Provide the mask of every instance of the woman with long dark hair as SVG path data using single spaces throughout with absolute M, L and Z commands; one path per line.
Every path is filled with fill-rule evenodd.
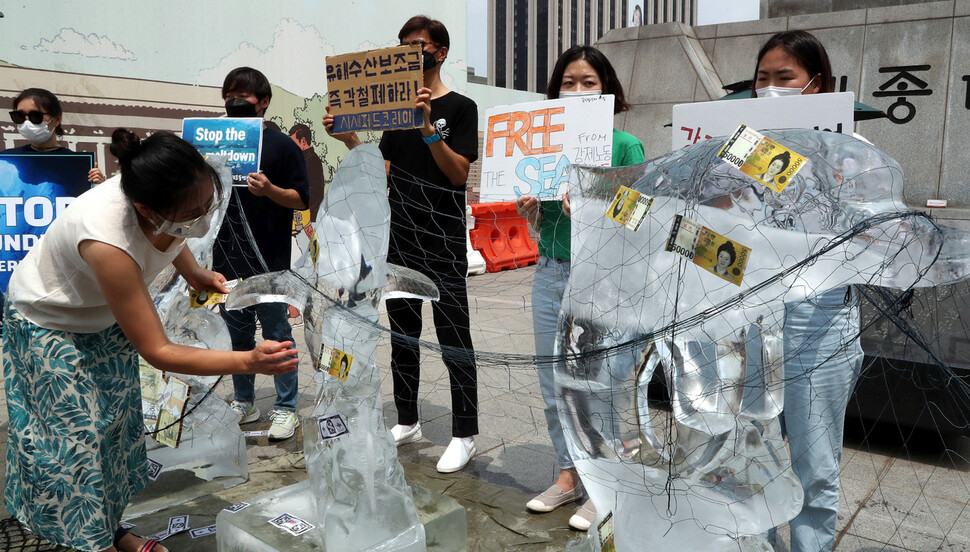
M 556 453 L 559 472 L 554 484 L 527 503 L 527 509 L 536 512 L 549 512 L 564 504 L 580 500 L 584 496 L 580 480 L 569 454 L 558 414 L 552 360 L 558 316 L 570 268 L 570 226 L 568 197 L 562 201 L 540 201 L 535 196 L 523 195 L 516 200 L 517 213 L 529 220 L 539 235 L 538 245 L 540 254 L 533 283 L 532 307 L 537 365 L 541 390 L 546 406 L 544 410 L 550 436 Z M 573 96 L 611 94 L 615 97 L 614 114 L 630 109 L 613 66 L 602 52 L 592 46 L 578 45 L 568 49 L 558 59 L 549 80 L 546 96 L 550 99 Z M 635 136 L 614 129 L 612 147 L 612 166 L 622 166 L 645 162 L 643 145 Z M 595 510 L 590 499 L 568 521 L 575 529 L 586 530 L 595 518 Z
M 799 303 L 787 303 L 784 333 L 785 389 L 782 423 L 790 448 L 793 469 L 805 490 L 802 511 L 790 523 L 792 552 L 815 552 L 831 550 L 834 544 L 839 498 L 839 479 L 845 410 L 861 368 L 863 354 L 859 339 L 860 327 L 858 298 L 850 287 L 839 287 L 811 297 Z M 772 36 L 758 52 L 752 96 L 760 97 L 832 92 L 832 71 L 826 50 L 817 38 L 804 31 L 785 31 Z

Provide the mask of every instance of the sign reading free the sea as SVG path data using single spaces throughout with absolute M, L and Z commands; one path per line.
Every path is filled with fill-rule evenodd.
M 237 186 L 246 186 L 248 174 L 258 172 L 262 140 L 263 118 L 187 118 L 183 120 L 182 138 L 190 143 L 205 156 L 213 155 L 226 157 L 228 166 L 232 172 L 232 185 Z
M 610 166 L 612 159 L 614 95 L 563 98 L 495 107 L 488 110 L 482 171 L 480 200 L 484 202 L 513 201 L 524 194 L 543 200 L 563 199 L 568 179 L 567 170 L 570 164 Z

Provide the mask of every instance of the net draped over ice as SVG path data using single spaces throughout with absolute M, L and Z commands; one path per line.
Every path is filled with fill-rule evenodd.
M 896 163 L 874 147 L 844 135 L 806 131 L 763 132 L 809 160 L 780 195 L 714 158 L 723 141 L 714 139 L 639 166 L 612 169 L 584 168 L 572 170 L 572 270 L 562 310 L 556 356 L 538 358 L 509 344 L 479 344 L 515 331 L 513 318 L 528 313 L 528 297 L 478 296 L 472 309 L 489 309 L 514 325 L 474 327 L 480 388 L 505 395 L 527 389 L 535 379 L 536 363 L 554 363 L 560 392 L 560 411 L 576 464 L 600 514 L 586 544 L 596 539 L 596 524 L 611 513 L 617 550 L 765 550 L 760 533 L 793 517 L 801 506 L 801 487 L 793 474 L 778 420 L 784 394 L 784 306 L 848 284 L 869 284 L 902 290 L 952 283 L 967 275 L 970 241 L 966 234 L 938 226 L 925 215 L 907 210 L 902 201 L 903 174 Z M 281 300 L 297 307 L 304 317 L 302 358 L 319 367 L 321 350 L 333 348 L 355 357 L 346 383 L 317 371 L 314 409 L 303 427 L 308 474 L 317 512 L 311 538 L 327 543 L 327 549 L 423 550 L 424 539 L 393 443 L 381 416 L 380 380 L 374 353 L 391 331 L 379 324 L 380 301 L 394 297 L 437 298 L 435 286 L 418 272 L 387 264 L 388 215 L 385 166 L 376 147 L 358 147 L 343 159 L 314 226 L 320 245 L 317 263 L 305 262 L 297 269 L 247 278 L 228 297 L 228 309 Z M 193 388 L 179 449 L 150 444 L 149 457 L 169 468 L 183 466 L 204 477 L 247 477 L 245 444 L 235 413 L 210 389 L 217 379 L 184 377 Z M 215 310 L 188 308 L 188 286 L 172 271 L 158 279 L 152 289 L 165 328 L 174 342 L 222 350 L 231 348 L 225 323 Z M 740 287 L 681 256 L 664 250 L 676 213 L 752 249 Z M 641 229 L 634 233 L 603 215 L 620 184 L 657 198 Z M 660 372 L 671 390 L 671 413 L 647 407 L 647 383 Z M 208 267 L 215 236 L 225 214 L 226 200 L 214 216 L 210 235 L 188 243 L 201 264 Z M 350 432 L 335 440 L 321 440 L 316 420 L 340 413 Z M 900 324 L 900 295 L 880 293 L 881 324 Z M 419 347 L 445 355 L 459 352 L 422 340 Z M 241 223 L 238 239 L 253 241 Z M 261 259 L 236 259 L 258 267 Z M 914 339 L 925 350 L 936 343 Z
M 827 132 L 788 130 L 763 133 L 808 160 L 780 194 L 768 189 L 715 157 L 724 140 L 712 139 L 640 165 L 620 168 L 572 168 L 570 186 L 572 209 L 572 266 L 560 316 L 555 365 L 559 410 L 574 461 L 599 514 L 593 527 L 612 512 L 616 550 L 770 550 L 760 534 L 794 517 L 802 507 L 802 488 L 793 473 L 778 419 L 784 404 L 784 307 L 832 289 L 856 283 L 902 289 L 951 283 L 967 277 L 970 249 L 965 233 L 939 227 L 925 215 L 908 210 L 902 201 L 903 175 L 898 164 L 878 149 L 853 137 Z M 676 214 L 687 218 L 751 249 L 740 287 L 683 256 L 665 249 Z M 637 233 L 604 216 L 621 184 L 656 199 Z M 653 419 L 647 407 L 647 386 L 656 370 L 663 373 L 671 396 L 672 412 L 666 421 Z M 588 545 L 597 540 L 592 529 Z
M 239 416 L 231 410 L 226 402 L 212 392 L 212 388 L 219 380 L 218 376 L 194 376 L 179 374 L 179 378 L 190 384 L 191 392 L 184 417 L 176 422 L 182 424 L 181 441 L 178 449 L 155 443 L 150 437 L 146 437 L 149 459 L 162 465 L 164 469 L 188 469 L 207 481 L 219 477 L 227 487 L 248 479 L 248 466 L 245 439 L 238 425 Z M 189 285 L 170 265 L 149 287 L 165 331 L 173 343 L 215 350 L 232 350 L 228 329 L 218 312 L 203 308 L 191 309 L 188 302 Z M 218 187 L 220 205 L 211 215 L 210 229 L 206 237 L 187 239 L 187 245 L 201 266 L 211 266 L 213 248 L 219 228 L 225 217 L 231 193 L 231 173 L 223 157 L 208 157 L 207 162 L 215 168 L 222 185 Z
M 246 279 L 230 294 L 226 307 L 232 309 L 260 303 L 284 301 L 298 307 L 304 315 L 305 338 L 314 366 L 319 366 L 323 346 L 353 355 L 353 365 L 345 382 L 326 374 L 327 362 L 315 374 L 317 389 L 315 408 L 309 418 L 311 423 L 339 414 L 350 433 L 333 440 L 323 440 L 317 426 L 304 429 L 304 449 L 311 492 L 316 505 L 317 519 L 308 520 L 319 528 L 318 536 L 327 550 L 425 551 L 425 536 L 391 436 L 383 421 L 380 376 L 376 362 L 376 349 L 383 329 L 378 323 L 380 302 L 387 297 L 413 297 L 433 300 L 439 297 L 434 284 L 420 273 L 386 263 L 390 223 L 386 176 L 383 158 L 376 146 L 367 145 L 354 148 L 342 161 L 321 208 L 315 230 L 321 244 L 317 264 L 299 272 L 287 271 L 260 275 Z

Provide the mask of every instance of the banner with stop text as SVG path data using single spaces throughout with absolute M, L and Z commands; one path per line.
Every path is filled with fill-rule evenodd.
M 262 142 L 263 118 L 183 118 L 182 138 L 190 143 L 205 156 L 219 156 L 227 158 L 227 166 L 232 170 L 232 186 L 247 186 L 248 174 L 258 172 Z
M 542 200 L 561 200 L 567 190 L 568 175 L 567 170 L 570 164 L 611 166 L 612 158 L 614 95 L 603 95 L 566 98 L 493 107 L 486 112 L 486 129 L 480 192 L 481 202 L 513 201 L 523 195 L 529 195 Z
M 0 157 L 0 292 L 5 293 L 11 275 L 16 266 L 37 243 L 49 226 L 75 199 L 91 187 L 87 174 L 94 165 L 94 153 L 34 154 L 14 154 L 2 153 Z

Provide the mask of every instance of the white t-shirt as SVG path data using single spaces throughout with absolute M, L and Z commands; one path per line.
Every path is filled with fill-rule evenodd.
M 82 194 L 52 223 L 46 233 L 17 266 L 10 279 L 7 294 L 14 308 L 34 324 L 46 328 L 79 333 L 100 332 L 116 323 L 90 267 L 79 254 L 78 245 L 85 240 L 94 240 L 114 246 L 126 252 L 140 267 L 146 285 L 152 282 L 159 273 L 174 260 L 184 245 L 184 240 L 177 238 L 167 251 L 158 251 L 139 228 L 135 208 L 121 190 L 120 176 L 116 176 Z

